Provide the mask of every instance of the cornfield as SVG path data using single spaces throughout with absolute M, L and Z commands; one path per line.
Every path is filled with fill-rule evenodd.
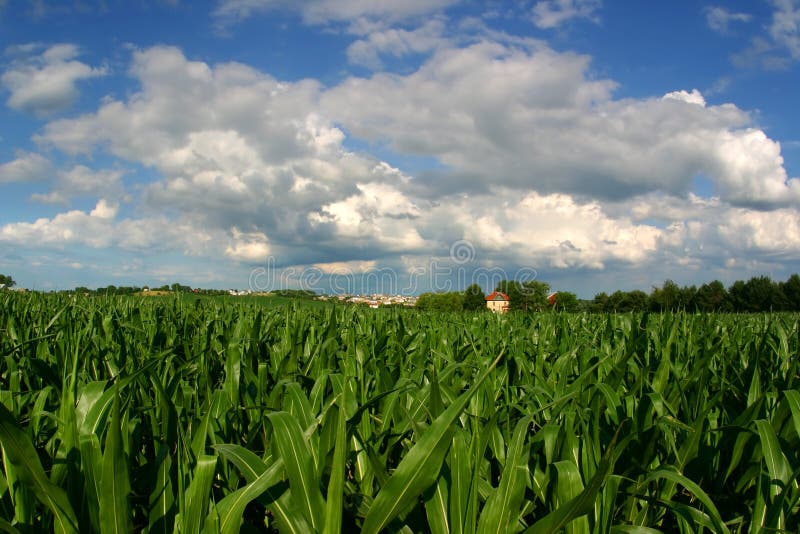
M 409 310 L 367 310 L 341 306 L 264 308 L 254 301 L 84 298 L 59 295 L 0 295 L 0 442 L 3 451 L 0 484 L 0 532 L 294 532 L 571 533 L 734 532 L 799 532 L 800 524 L 800 370 L 798 366 L 800 319 L 797 315 L 632 314 L 424 314 Z

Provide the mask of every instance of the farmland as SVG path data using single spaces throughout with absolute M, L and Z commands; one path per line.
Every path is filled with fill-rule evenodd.
M 380 532 L 681 532 L 797 532 L 800 527 L 800 317 L 795 314 L 512 314 L 422 313 L 411 310 L 368 310 L 351 307 L 261 306 L 257 301 L 118 298 L 0 294 L 0 440 L 3 449 L 0 485 L 0 530 L 11 532 Z

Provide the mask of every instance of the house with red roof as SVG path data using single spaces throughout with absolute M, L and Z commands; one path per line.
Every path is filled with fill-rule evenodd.
M 486 306 L 489 310 L 496 313 L 504 313 L 508 312 L 510 304 L 510 298 L 504 293 L 497 291 L 495 291 L 485 297 Z

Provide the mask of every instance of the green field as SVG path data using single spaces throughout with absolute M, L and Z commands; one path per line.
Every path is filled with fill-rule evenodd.
M 95 298 L 29 294 L 0 294 L 0 441 L 2 448 L 0 487 L 0 531 L 9 532 L 369 532 L 620 532 L 797 532 L 800 528 L 800 316 L 793 314 L 724 315 L 720 314 L 440 314 L 334 306 L 265 305 L 260 300 L 152 298 Z

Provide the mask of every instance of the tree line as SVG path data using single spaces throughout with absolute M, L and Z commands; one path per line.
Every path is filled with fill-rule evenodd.
M 781 311 L 800 311 L 800 274 L 792 274 L 786 281 L 773 281 L 769 276 L 755 276 L 746 281 L 738 279 L 728 287 L 718 280 L 700 285 L 680 286 L 672 280 L 667 280 L 659 287 L 653 287 L 649 294 L 641 290 L 625 291 L 618 290 L 610 294 L 603 292 L 596 294 L 592 300 L 580 300 L 573 292 L 557 291 L 552 302 L 547 299 L 552 287 L 547 283 L 537 280 L 522 282 L 507 280 L 500 281 L 494 289 L 509 296 L 511 310 L 526 312 L 557 311 L 619 312 L 646 311 L 756 312 Z M 453 292 L 423 293 L 418 298 L 416 307 L 425 310 L 452 311 L 477 311 L 486 309 L 484 291 L 478 284 L 474 284 L 462 291 Z M 97 295 L 130 295 L 140 293 L 145 288 L 134 286 L 109 286 L 92 289 L 77 286 L 73 291 L 80 294 Z M 212 289 L 193 289 L 189 286 L 175 283 L 170 285 L 148 288 L 152 291 L 170 291 L 176 293 L 192 292 L 207 295 L 225 295 L 227 291 Z M 313 298 L 317 295 L 313 291 L 296 290 L 287 290 L 276 293 L 295 298 Z M 10 275 L 0 274 L 0 288 L 9 289 L 17 284 Z
M 144 291 L 160 291 L 178 293 L 186 293 L 194 291 L 192 287 L 178 283 L 174 283 L 170 285 L 166 284 L 158 287 L 138 286 L 120 286 L 110 285 L 93 289 L 81 286 L 77 287 L 72 291 L 79 294 L 100 296 L 111 295 L 131 295 L 140 293 Z M 225 291 L 217 290 L 202 290 L 204 293 L 211 292 L 222 294 Z
M 669 279 L 660 287 L 655 287 L 649 295 L 641 291 L 616 291 L 610 295 L 603 293 L 598 293 L 593 300 L 585 304 L 587 310 L 607 312 L 618 311 L 674 311 L 678 310 L 711 312 L 715 311 L 728 312 L 800 311 L 800 275 L 792 274 L 786 281 L 778 282 L 767 276 L 753 277 L 746 281 L 737 280 L 727 288 L 718 279 L 698 286 L 681 286 Z
M 680 286 L 672 280 L 666 280 L 661 287 L 654 287 L 649 294 L 641 290 L 625 291 L 618 290 L 610 294 L 603 292 L 597 293 L 592 300 L 580 300 L 573 292 L 559 291 L 554 295 L 552 304 L 548 299 L 550 284 L 540 281 L 523 282 L 504 280 L 498 283 L 495 290 L 506 294 L 510 300 L 510 310 L 536 312 L 556 310 L 561 311 L 614 312 L 649 311 L 749 312 L 800 311 L 800 275 L 794 273 L 786 281 L 778 282 L 767 276 L 755 276 L 746 281 L 739 280 L 727 287 L 719 280 L 699 285 Z M 462 292 L 422 293 L 417 300 L 417 308 L 425 310 L 452 311 L 477 311 L 486 309 L 483 289 L 474 283 Z
M 582 305 L 574 293 L 564 291 L 557 294 L 552 304 L 547 300 L 551 289 L 548 283 L 536 280 L 524 282 L 509 280 L 502 280 L 498 284 L 494 290 L 506 294 L 509 298 L 509 306 L 511 310 L 537 312 L 555 309 L 563 311 L 580 311 Z M 477 284 L 471 284 L 465 291 L 457 292 L 431 292 L 420 294 L 415 307 L 425 310 L 446 311 L 478 311 L 486 309 L 485 296 L 482 288 Z

